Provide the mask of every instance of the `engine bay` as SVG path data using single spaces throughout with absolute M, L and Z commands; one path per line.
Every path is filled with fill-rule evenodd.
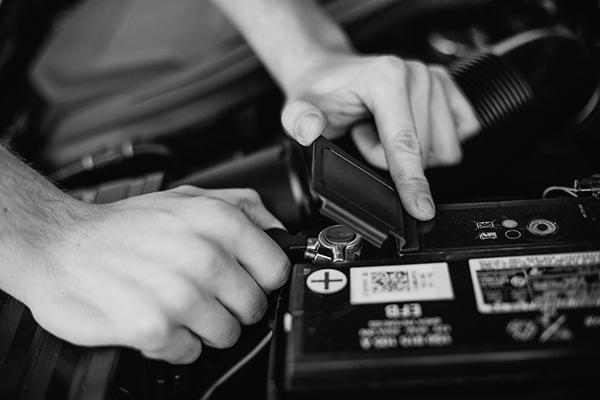
M 600 7 L 597 1 L 541 0 L 406 1 L 353 2 L 340 17 L 357 50 L 367 53 L 386 53 L 447 66 L 473 105 L 483 128 L 479 135 L 465 143 L 461 165 L 428 169 L 425 173 L 441 215 L 438 225 L 413 223 L 392 199 L 381 206 L 359 198 L 344 182 L 332 184 L 328 175 L 315 183 L 315 170 L 335 160 L 314 151 L 328 147 L 381 184 L 367 189 L 381 199 L 398 196 L 393 187 L 388 192 L 389 173 L 367 165 L 348 136 L 304 148 L 287 137 L 279 123 L 283 96 L 261 66 L 244 76 L 259 88 L 233 107 L 223 109 L 205 121 L 154 137 L 152 141 L 133 140 L 97 149 L 63 166 L 45 162 L 44 147 L 34 144 L 45 106 L 26 97 L 16 102 L 2 119 L 4 135 L 24 156 L 78 199 L 101 203 L 184 185 L 212 188 L 247 187 L 257 190 L 268 209 L 288 228 L 286 235 L 273 236 L 287 252 L 295 267 L 290 285 L 270 296 L 270 310 L 260 323 L 244 327 L 240 342 L 226 351 L 206 348 L 199 360 L 185 367 L 147 359 L 133 350 L 121 348 L 84 348 L 65 343 L 43 331 L 24 306 L 0 291 L 0 323 L 19 323 L 1 332 L 0 360 L 11 366 L 9 392 L 16 399 L 50 398 L 120 400 L 213 399 L 250 398 L 274 400 L 329 396 L 393 398 L 399 389 L 416 399 L 436 395 L 449 399 L 447 389 L 457 388 L 456 398 L 561 398 L 574 392 L 580 398 L 594 398 L 593 379 L 582 371 L 596 357 L 600 335 L 599 271 L 600 123 Z M 380 277 L 415 275 L 417 263 L 427 263 L 429 275 L 413 279 L 438 291 L 428 297 L 396 297 L 374 301 L 353 297 L 345 285 L 335 298 L 309 288 L 309 279 L 329 285 L 332 280 L 367 282 L 351 275 L 363 270 L 381 287 Z M 560 282 L 569 282 L 559 302 L 516 304 L 523 286 L 539 267 L 540 286 L 560 285 L 553 280 L 557 261 L 570 275 Z M 411 358 L 425 336 L 407 332 L 425 328 L 432 343 L 422 361 L 419 356 L 394 364 L 405 355 L 364 356 L 362 350 L 408 348 Z M 446 384 L 440 392 L 420 391 L 438 378 Z M 556 378 L 560 369 L 571 369 L 570 384 Z M 410 389 L 398 384 L 397 373 L 410 376 Z M 355 184 L 359 174 L 352 168 L 341 173 Z M 491 287 L 494 280 L 511 281 L 511 289 Z M 339 339 L 345 328 L 352 329 L 352 339 Z M 344 0 L 324 1 L 334 11 Z M 3 71 L 2 81 L 15 75 L 15 68 Z M 494 306 L 484 300 L 500 296 L 503 300 Z M 587 267 L 585 274 L 573 272 L 582 262 Z M 460 310 L 447 306 L 457 296 Z M 358 247 L 348 245 L 359 237 L 365 242 Z M 493 392 L 508 381 L 515 387 Z M 370 306 L 378 316 L 363 317 Z M 447 346 L 451 339 L 460 344 L 458 350 Z M 327 326 L 328 315 L 341 325 Z M 548 289 L 539 298 L 558 295 Z M 498 268 L 486 269 L 492 258 Z M 402 325 L 403 318 L 419 322 Z M 532 256 L 541 257 L 530 266 Z M 576 340 L 562 335 L 579 335 Z

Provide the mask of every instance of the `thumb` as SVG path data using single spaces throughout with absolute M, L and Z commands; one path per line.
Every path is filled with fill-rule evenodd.
M 288 102 L 284 108 L 281 118 L 282 125 L 288 134 L 299 143 L 305 146 L 309 145 L 321 135 L 325 130 L 328 124 L 326 115 L 323 111 L 313 104 L 305 100 L 297 99 Z

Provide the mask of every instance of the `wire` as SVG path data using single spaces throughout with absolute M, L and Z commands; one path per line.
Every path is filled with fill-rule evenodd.
M 215 390 L 231 377 L 254 357 L 268 344 L 271 339 L 273 335 L 273 331 L 269 331 L 265 336 L 258 344 L 255 348 L 254 348 L 244 357 L 237 363 L 235 364 L 226 372 L 212 385 L 211 385 L 200 399 L 201 400 L 207 400 L 211 397 Z
M 553 191 L 562 191 L 572 196 L 573 197 L 577 197 L 577 190 L 572 188 L 561 186 L 550 186 L 544 190 L 542 197 L 546 198 L 549 193 Z

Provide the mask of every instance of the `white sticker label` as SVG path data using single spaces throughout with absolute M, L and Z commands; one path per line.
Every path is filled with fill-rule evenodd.
M 350 270 L 350 304 L 364 304 L 394 302 L 408 302 L 428 300 L 452 300 L 454 297 L 447 263 L 427 263 L 423 264 L 398 265 L 352 268 Z
M 580 253 L 553 254 L 476 259 L 469 260 L 470 269 L 478 310 L 482 313 L 498 313 L 532 311 L 540 311 L 551 312 L 558 309 L 568 309 L 594 307 L 600 307 L 600 252 L 584 252 Z

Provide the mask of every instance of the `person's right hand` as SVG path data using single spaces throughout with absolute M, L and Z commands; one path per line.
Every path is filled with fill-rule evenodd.
M 388 169 L 397 189 L 404 208 L 414 217 L 420 220 L 427 220 L 434 217 L 435 209 L 429 185 L 424 172 L 426 167 L 455 165 L 460 162 L 462 155 L 461 143 L 479 130 L 479 123 L 470 104 L 451 77 L 446 68 L 391 56 L 330 53 L 302 75 L 302 79 L 289 92 L 286 106 L 282 113 L 282 124 L 288 134 L 301 144 L 309 145 L 321 134 L 333 139 L 349 131 L 359 151 L 370 164 L 382 169 Z
M 281 223 L 265 209 L 257 193 L 246 189 L 207 190 L 186 186 L 168 191 L 146 195 L 104 205 L 91 205 L 73 201 L 70 219 L 61 221 L 60 234 L 52 239 L 45 263 L 26 277 L 29 290 L 23 301 L 29 306 L 40 325 L 57 336 L 78 345 L 123 345 L 138 349 L 147 357 L 165 360 L 172 363 L 190 363 L 200 355 L 203 344 L 218 348 L 233 346 L 240 334 L 240 324 L 252 324 L 260 320 L 267 308 L 266 294 L 282 286 L 287 279 L 290 268 L 289 261 L 283 252 L 262 230 L 282 227 Z

